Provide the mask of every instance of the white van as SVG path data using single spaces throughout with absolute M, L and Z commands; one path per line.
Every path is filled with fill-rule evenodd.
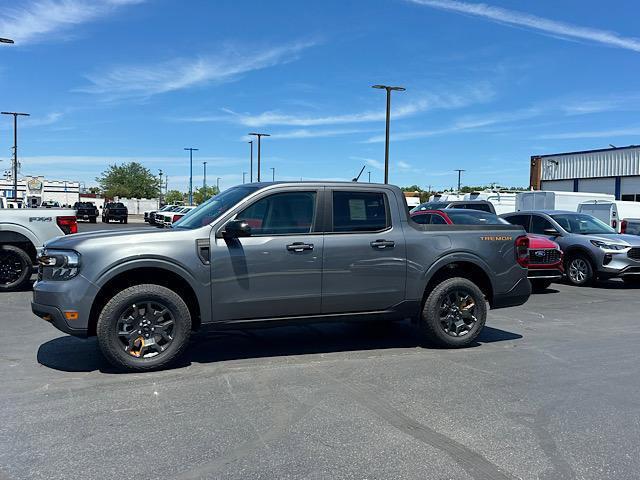
M 516 194 L 516 211 L 543 210 L 563 210 L 577 212 L 580 204 L 590 200 L 604 200 L 615 201 L 615 197 L 609 194 L 580 192 L 552 191 L 529 191 Z
M 580 203 L 577 212 L 589 214 L 599 219 L 613 228 L 619 233 L 623 233 L 623 220 L 628 219 L 636 219 L 640 218 L 640 202 L 624 201 L 617 201 L 591 200 Z M 630 223 L 627 221 L 626 226 Z
M 464 200 L 486 200 L 493 204 L 497 215 L 514 212 L 516 211 L 516 194 L 509 192 L 481 191 L 483 192 L 474 192 L 468 193 L 464 196 Z

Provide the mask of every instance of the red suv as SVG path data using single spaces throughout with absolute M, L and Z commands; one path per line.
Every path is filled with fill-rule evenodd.
M 529 271 L 528 276 L 534 290 L 540 291 L 549 287 L 552 282 L 562 279 L 564 273 L 563 260 L 563 253 L 557 243 L 543 236 L 527 234 L 529 240 L 528 261 L 527 266 Z M 414 222 L 421 224 L 453 224 L 468 225 L 501 224 L 505 221 L 494 214 L 486 212 L 466 209 L 447 208 L 446 210 L 416 210 L 411 215 Z

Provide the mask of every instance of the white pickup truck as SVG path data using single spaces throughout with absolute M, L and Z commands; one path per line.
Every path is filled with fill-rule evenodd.
M 77 232 L 77 223 L 74 209 L 37 209 L 11 208 L 5 198 L 0 197 L 0 292 L 17 290 L 23 288 L 30 280 L 36 258 L 42 248 L 44 243 L 56 237 Z

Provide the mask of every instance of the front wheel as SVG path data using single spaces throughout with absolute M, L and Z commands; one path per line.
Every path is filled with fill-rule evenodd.
M 443 281 L 434 288 L 427 296 L 419 323 L 420 329 L 427 339 L 441 346 L 456 348 L 468 346 L 476 339 L 485 325 L 487 313 L 487 307 L 484 295 L 477 285 L 464 278 L 455 277 Z
M 145 371 L 165 368 L 182 354 L 186 348 L 190 335 L 192 322 L 188 307 L 178 294 L 165 287 L 152 284 L 143 284 L 130 287 L 116 294 L 106 305 L 100 314 L 97 325 L 97 335 L 100 349 L 110 363 L 122 370 L 137 371 Z
M 32 261 L 28 254 L 21 248 L 11 245 L 0 245 L 0 291 L 12 291 L 21 289 L 29 282 L 32 270 Z
M 594 278 L 593 268 L 589 259 L 583 255 L 579 254 L 572 256 L 567 260 L 565 269 L 569 283 L 575 286 L 584 286 L 590 284 Z

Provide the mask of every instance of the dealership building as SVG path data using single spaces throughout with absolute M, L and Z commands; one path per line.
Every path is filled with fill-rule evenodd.
M 613 194 L 617 200 L 640 201 L 640 146 L 633 145 L 625 147 L 614 147 L 605 149 L 532 156 L 530 167 L 530 187 L 535 190 L 584 192 Z
M 80 184 L 78 181 L 62 180 L 49 180 L 42 176 L 32 176 L 18 179 L 17 185 L 18 195 L 18 200 L 22 200 L 25 204 L 31 207 L 38 207 L 45 201 L 53 201 L 57 202 L 61 205 L 71 205 L 79 201 L 80 193 Z M 8 175 L 0 179 L 0 195 L 10 199 L 14 199 L 14 185 L 12 177 Z

